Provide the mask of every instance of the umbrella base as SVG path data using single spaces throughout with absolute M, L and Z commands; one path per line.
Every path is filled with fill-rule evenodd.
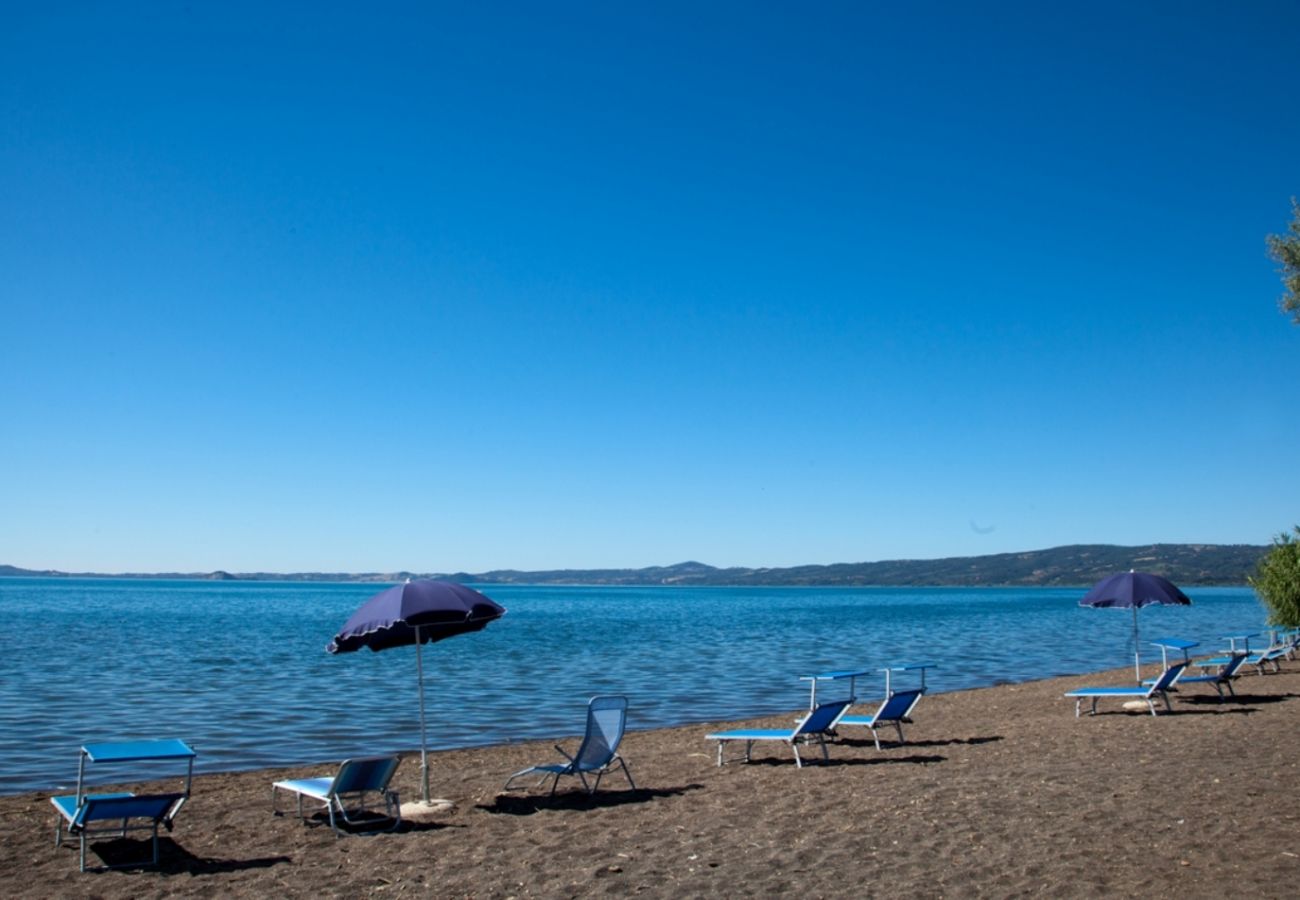
M 421 800 L 405 802 L 401 804 L 400 810 L 403 820 L 408 820 L 414 822 L 426 821 L 434 817 L 453 810 L 455 806 L 452 800 L 434 798 L 427 803 Z

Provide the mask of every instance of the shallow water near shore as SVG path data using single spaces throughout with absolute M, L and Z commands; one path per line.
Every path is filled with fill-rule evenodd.
M 482 588 L 510 612 L 481 632 L 424 647 L 430 749 L 568 736 L 581 731 L 586 700 L 595 693 L 626 693 L 633 729 L 742 718 L 795 709 L 807 702 L 808 686 L 798 676 L 843 669 L 873 670 L 900 661 L 933 660 L 926 682 L 931 691 L 947 691 L 1132 665 L 1130 611 L 1079 608 L 1080 588 L 676 588 L 532 587 L 511 585 Z M 199 752 L 196 771 L 225 771 L 324 761 L 420 746 L 414 648 L 333 656 L 324 647 L 356 608 L 383 586 L 373 584 L 0 578 L 0 608 L 9 642 L 0 659 L 0 794 L 53 789 L 76 781 L 77 748 L 84 742 L 180 736 Z M 1147 638 L 1174 636 L 1200 641 L 1206 653 L 1224 647 L 1223 634 L 1263 631 L 1264 612 L 1249 588 L 1188 589 L 1192 607 L 1151 607 L 1140 612 L 1143 657 L 1150 674 L 1160 660 Z M 874 674 L 858 683 L 858 697 L 869 701 L 883 693 L 883 676 Z M 117 768 L 102 777 L 122 781 L 134 774 Z

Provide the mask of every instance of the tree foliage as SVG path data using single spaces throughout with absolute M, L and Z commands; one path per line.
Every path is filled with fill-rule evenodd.
M 1268 610 L 1270 624 L 1292 627 L 1300 627 L 1300 526 L 1295 526 L 1295 536 L 1283 532 L 1277 536 L 1270 551 L 1260 560 L 1255 576 L 1250 579 L 1250 583 Z
M 1285 314 L 1291 315 L 1293 323 L 1300 325 L 1300 203 L 1292 197 L 1293 218 L 1288 227 L 1289 234 L 1267 236 L 1267 242 L 1270 255 L 1281 266 L 1279 271 L 1286 289 L 1279 303 L 1281 311 Z

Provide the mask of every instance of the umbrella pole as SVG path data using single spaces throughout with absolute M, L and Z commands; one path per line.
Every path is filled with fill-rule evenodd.
M 425 706 L 423 686 L 422 653 L 422 645 L 420 639 L 420 629 L 418 625 L 415 630 L 416 634 L 417 672 L 419 692 L 419 703 L 421 746 L 421 768 L 422 798 L 425 804 L 429 803 L 430 799 L 426 733 Z
M 1134 646 L 1135 668 L 1135 682 L 1140 685 L 1142 681 L 1140 663 L 1140 652 L 1138 622 L 1138 608 L 1136 605 L 1132 607 L 1133 615 L 1133 634 Z

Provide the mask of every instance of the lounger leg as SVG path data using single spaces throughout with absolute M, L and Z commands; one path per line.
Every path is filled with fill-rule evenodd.
M 818 735 L 820 745 L 823 752 L 823 760 L 824 764 L 829 764 L 829 753 L 827 744 L 823 735 Z
M 631 788 L 633 791 L 637 790 L 634 782 L 625 761 L 620 757 L 617 757 Z
M 868 726 L 873 738 L 875 745 L 875 747 L 878 751 L 882 749 L 881 746 L 878 732 L 874 726 Z
M 791 745 L 795 759 L 797 768 L 802 768 L 802 763 L 798 748 L 797 740 L 792 740 Z
M 899 742 L 901 744 L 905 743 L 905 739 L 903 733 L 902 725 L 901 721 L 895 721 L 895 725 L 897 730 Z
M 725 742 L 721 740 L 718 741 L 717 766 L 722 767 L 724 763 L 723 758 L 723 746 Z

